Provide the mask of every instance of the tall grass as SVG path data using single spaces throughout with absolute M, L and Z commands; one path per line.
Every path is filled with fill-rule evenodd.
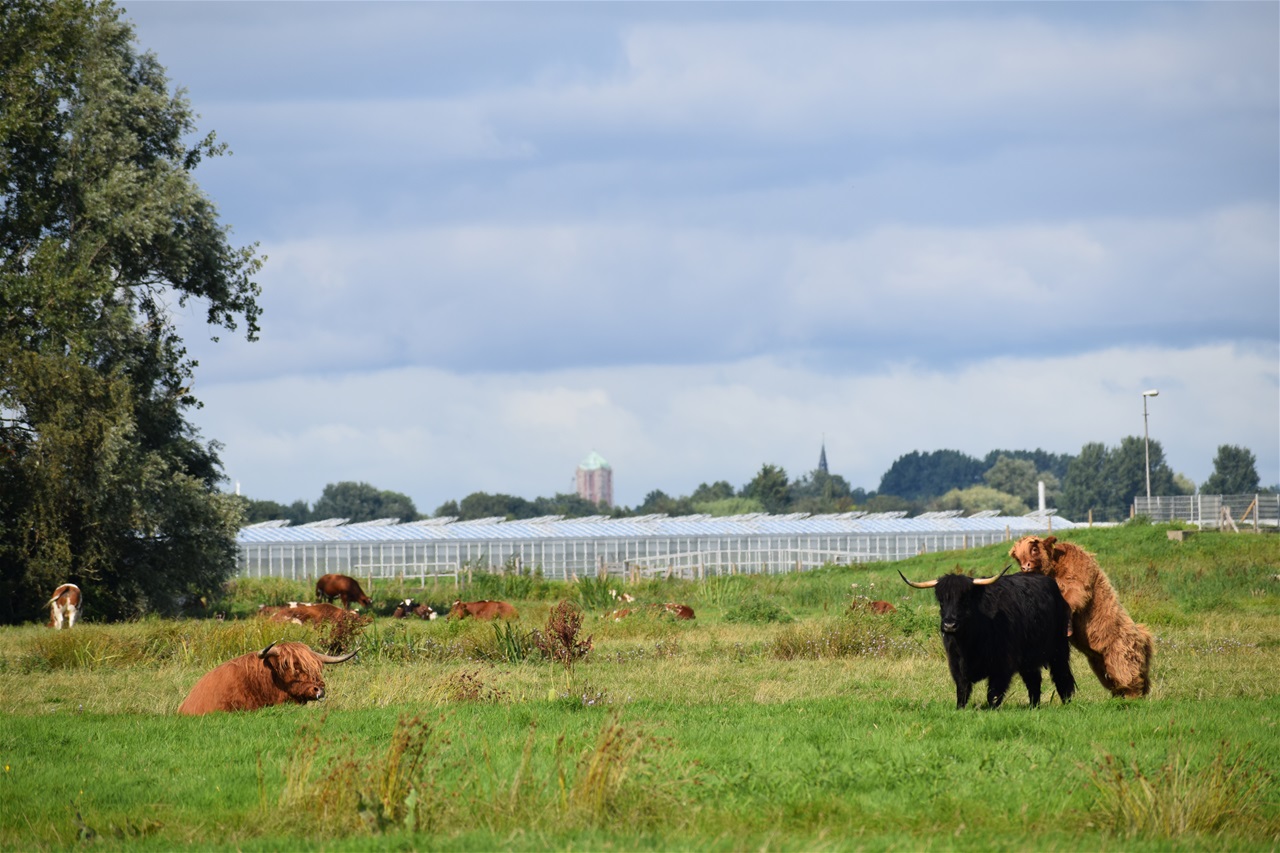
M 1096 797 L 1093 811 L 1102 826 L 1119 836 L 1176 839 L 1188 834 L 1219 834 L 1232 822 L 1251 823 L 1261 816 L 1264 792 L 1274 784 L 1274 773 L 1247 759 L 1245 751 L 1222 741 L 1206 766 L 1195 761 L 1186 745 L 1178 740 L 1171 743 L 1167 756 L 1156 772 L 1144 771 L 1135 758 L 1125 762 L 1108 752 L 1090 774 Z M 1280 829 L 1273 818 L 1271 830 Z

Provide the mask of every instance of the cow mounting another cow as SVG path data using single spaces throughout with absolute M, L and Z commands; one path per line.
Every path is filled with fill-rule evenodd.
M 337 657 L 315 652 L 302 642 L 271 643 L 261 651 L 249 653 L 220 664 L 197 681 L 176 712 L 186 715 L 201 715 L 213 712 L 254 710 L 291 701 L 299 704 L 324 699 L 325 685 L 322 675 L 323 665 L 347 661 L 355 655 L 355 651 Z

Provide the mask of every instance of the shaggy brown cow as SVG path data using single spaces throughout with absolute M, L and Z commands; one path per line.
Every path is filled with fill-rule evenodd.
M 316 583 L 316 594 L 318 599 L 322 599 L 326 602 L 331 602 L 336 598 L 340 598 L 344 608 L 349 608 L 352 600 L 369 607 L 373 602 L 363 591 L 356 579 L 342 574 L 327 574 L 320 577 Z
M 1059 542 L 1053 537 L 1026 536 L 1019 540 L 1009 552 L 1024 572 L 1036 572 L 1053 578 L 1071 609 L 1070 641 L 1086 658 L 1102 685 L 1114 695 L 1133 698 L 1148 694 L 1151 686 L 1149 672 L 1154 649 L 1152 636 L 1145 626 L 1135 623 L 1120 603 L 1111 584 L 1092 554 L 1071 543 Z
M 339 657 L 319 654 L 300 642 L 271 643 L 265 648 L 225 662 L 204 675 L 194 686 L 178 709 L 178 714 L 199 715 L 217 711 L 254 710 L 291 701 L 301 704 L 325 698 L 325 687 L 322 675 L 323 664 L 344 662 L 355 655 L 355 651 Z
M 80 613 L 82 597 L 79 587 L 71 583 L 65 583 L 57 587 L 48 603 L 50 610 L 50 627 L 61 630 L 65 618 L 68 628 L 74 627 Z
M 449 619 L 462 619 L 469 616 L 482 620 L 502 619 L 506 620 L 517 619 L 518 614 L 515 608 L 508 603 L 501 601 L 484 600 L 469 602 L 463 602 L 457 599 L 453 604 L 449 613 Z

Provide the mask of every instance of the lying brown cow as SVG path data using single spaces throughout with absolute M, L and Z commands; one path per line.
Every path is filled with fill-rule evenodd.
M 295 642 L 271 643 L 259 652 L 253 652 L 223 663 L 204 675 L 194 686 L 178 709 L 178 714 L 199 715 L 217 711 L 254 710 L 291 701 L 301 704 L 325 698 L 325 687 L 322 675 L 323 664 L 344 662 L 355 655 L 355 651 L 339 657 L 317 653 L 304 644 Z
M 336 598 L 341 599 L 344 608 L 349 608 L 352 600 L 364 606 L 370 606 L 373 602 L 363 591 L 356 579 L 342 574 L 327 574 L 320 577 L 316 583 L 316 597 L 330 603 Z
M 870 601 L 868 607 L 873 613 L 884 614 L 896 612 L 896 608 L 889 602 L 881 600 Z
M 303 603 L 279 608 L 269 615 L 269 621 L 282 623 L 305 624 L 319 626 L 340 621 L 346 618 L 350 618 L 363 620 L 365 618 L 328 603 Z
M 484 600 L 469 602 L 456 600 L 453 604 L 449 613 L 449 619 L 462 619 L 469 616 L 482 620 L 502 619 L 506 620 L 517 619 L 518 614 L 515 608 L 508 603 L 501 601 Z
M 678 620 L 691 620 L 696 617 L 692 608 L 683 604 L 672 602 L 668 602 L 662 606 L 665 612 L 671 614 Z
M 61 629 L 65 618 L 68 628 L 74 627 L 80 613 L 82 597 L 79 587 L 72 583 L 64 583 L 56 588 L 52 597 L 48 603 L 50 610 L 50 626 L 56 629 Z

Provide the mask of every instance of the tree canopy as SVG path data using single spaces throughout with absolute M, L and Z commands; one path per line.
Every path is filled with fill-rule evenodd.
M 1255 455 L 1248 449 L 1233 445 L 1220 445 L 1214 460 L 1214 470 L 1202 487 L 1201 491 L 1206 494 L 1231 495 L 1252 493 L 1259 490 L 1260 478 L 1257 471 Z
M 85 587 L 91 615 L 112 618 L 170 608 L 212 589 L 234 570 L 234 537 L 240 505 L 216 489 L 223 478 L 216 443 L 203 441 L 185 414 L 199 403 L 190 393 L 193 368 L 169 315 L 170 304 L 201 300 L 210 327 L 234 330 L 243 322 L 248 338 L 255 339 L 259 318 L 256 247 L 234 248 L 212 202 L 196 185 L 191 174 L 203 159 L 224 152 L 211 134 L 189 141 L 197 128 L 184 94 L 172 91 L 155 56 L 135 50 L 132 30 L 111 3 L 89 0 L 11 0 L 0 6 L 0 519 L 0 622 L 30 618 L 56 584 L 68 580 Z

